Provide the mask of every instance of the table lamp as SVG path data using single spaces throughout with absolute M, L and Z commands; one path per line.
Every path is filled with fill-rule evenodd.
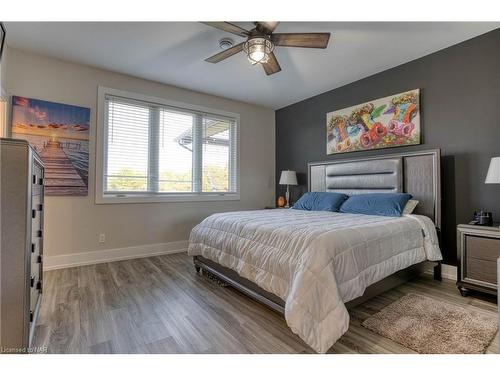
M 500 157 L 493 157 L 491 159 L 487 175 L 485 181 L 486 184 L 500 184 Z
M 292 185 L 298 185 L 297 180 L 296 173 L 297 172 L 288 170 L 285 170 L 281 172 L 281 174 L 279 184 L 281 185 L 285 185 L 287 186 L 286 197 L 286 203 L 285 207 L 288 208 L 290 207 L 290 201 L 289 186 Z
M 485 183 L 488 184 L 500 183 L 500 157 L 493 157 L 491 159 L 488 171 L 486 178 Z

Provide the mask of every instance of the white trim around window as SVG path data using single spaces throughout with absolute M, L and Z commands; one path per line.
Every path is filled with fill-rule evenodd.
M 239 151 L 240 147 L 239 130 L 240 116 L 238 114 L 170 100 L 99 86 L 98 89 L 96 147 L 95 204 L 122 203 L 176 202 L 240 200 L 240 164 Z M 197 192 L 170 192 L 150 191 L 150 187 L 145 191 L 107 191 L 106 182 L 108 153 L 108 131 L 107 127 L 108 106 L 107 101 L 109 97 L 121 98 L 126 101 L 134 101 L 156 105 L 161 108 L 166 107 L 198 114 L 204 118 L 213 116 L 230 120 L 233 125 L 230 131 L 232 145 L 230 150 L 233 154 L 230 158 L 230 168 L 228 184 L 231 186 L 230 191 L 199 191 L 204 189 L 196 187 Z M 199 186 L 194 181 L 195 175 L 201 172 L 193 169 L 193 186 Z M 193 160 L 198 159 L 200 155 L 193 156 Z M 196 147 L 194 140 L 191 148 Z M 153 163 L 150 157 L 149 164 Z

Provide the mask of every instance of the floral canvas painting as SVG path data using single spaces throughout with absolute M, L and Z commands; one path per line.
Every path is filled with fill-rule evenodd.
M 365 150 L 377 149 L 411 145 L 420 144 L 420 124 L 419 89 L 409 91 L 375 100 L 362 104 L 331 112 L 327 114 L 327 154 L 332 154 Z
M 46 195 L 55 196 L 88 196 L 89 137 L 90 112 L 89 108 L 57 103 L 17 96 L 12 96 L 12 137 L 26 139 L 40 156 L 45 166 L 44 182 Z

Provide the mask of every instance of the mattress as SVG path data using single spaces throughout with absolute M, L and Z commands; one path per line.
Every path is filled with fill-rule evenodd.
M 368 286 L 398 271 L 426 260 L 436 261 L 442 259 L 434 225 L 428 217 L 416 215 L 406 215 L 397 218 L 391 217 L 284 209 L 220 213 L 212 215 L 193 228 L 190 237 L 188 251 L 189 255 L 199 255 L 235 271 L 241 276 L 253 282 L 263 289 L 278 296 L 285 301 L 285 318 L 289 327 L 317 352 L 325 352 L 348 330 L 349 318 L 344 303 L 361 296 Z

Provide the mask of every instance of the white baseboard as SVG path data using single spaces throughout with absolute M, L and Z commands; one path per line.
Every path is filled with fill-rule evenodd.
M 188 241 L 175 241 L 177 242 L 162 243 L 111 249 L 99 250 L 64 255 L 48 256 L 44 257 L 44 270 L 52 270 L 94 264 L 110 262 L 122 260 L 147 257 L 168 254 L 178 253 L 187 251 Z
M 458 267 L 445 264 L 441 264 L 441 274 L 442 278 L 450 280 L 457 281 L 457 268 Z M 434 270 L 430 270 L 425 273 L 429 273 L 432 274 Z
M 188 241 L 175 241 L 177 242 L 162 243 L 111 249 L 90 251 L 64 255 L 52 256 L 48 256 L 44 258 L 44 270 L 52 270 L 94 264 L 130 259 L 147 257 L 161 255 L 179 253 L 187 251 Z M 442 278 L 457 281 L 457 266 L 442 264 Z
M 445 264 L 442 264 L 441 273 L 443 278 L 445 278 L 451 280 L 457 281 L 457 268 L 458 267 Z

